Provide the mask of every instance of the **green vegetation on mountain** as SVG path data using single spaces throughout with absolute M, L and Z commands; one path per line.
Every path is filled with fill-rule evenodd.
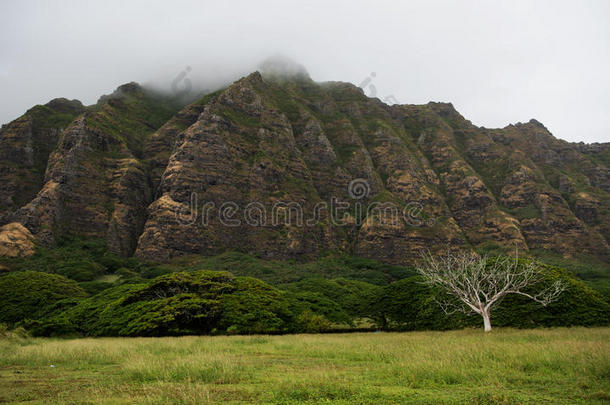
M 18 119 L 0 127 L 0 223 L 3 215 L 8 214 L 29 202 L 36 194 L 42 186 L 48 159 L 50 154 L 56 146 L 60 136 L 60 131 L 67 127 L 75 118 L 86 109 L 78 100 L 55 99 L 46 104 L 34 106 Z
M 387 105 L 345 82 L 316 83 L 302 70 L 291 76 L 255 72 L 186 106 L 184 102 L 129 82 L 89 107 L 60 98 L 33 108 L 0 130 L 0 227 L 0 242 L 7 257 L 0 257 L 0 280 L 17 281 L 25 303 L 41 302 L 37 310 L 1 318 L 12 326 L 21 324 L 42 335 L 147 336 L 204 333 L 279 333 L 363 328 L 404 329 L 449 329 L 472 325 L 473 317 L 442 314 L 434 301 L 435 292 L 421 284 L 412 267 L 425 250 L 437 255 L 448 251 L 473 250 L 499 255 L 518 250 L 521 257 L 541 260 L 549 278 L 562 277 L 572 286 L 557 303 L 541 309 L 512 296 L 501 304 L 493 323 L 515 327 L 607 324 L 610 284 L 610 174 L 607 144 L 571 144 L 554 138 L 542 124 L 534 120 L 497 129 L 480 128 L 465 119 L 448 103 Z M 65 296 L 44 292 L 55 298 L 42 299 L 27 289 L 49 275 L 67 286 Z M 217 210 L 226 203 L 237 204 L 236 225 L 228 226 Z M 253 225 L 241 214 L 253 201 L 262 207 L 261 223 Z M 337 218 L 328 209 L 317 209 L 334 201 L 350 204 Z M 362 196 L 348 189 L 355 179 L 362 187 Z M 204 203 L 216 207 L 204 222 Z M 302 215 L 303 224 L 292 223 Z

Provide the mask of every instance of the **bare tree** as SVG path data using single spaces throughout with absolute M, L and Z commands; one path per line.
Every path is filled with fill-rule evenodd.
M 474 253 L 464 252 L 438 257 L 433 256 L 430 252 L 423 254 L 423 259 L 417 269 L 427 284 L 440 287 L 447 294 L 439 303 L 446 314 L 458 311 L 469 313 L 477 313 L 483 317 L 485 332 L 491 331 L 490 315 L 491 307 L 508 294 L 518 294 L 529 298 L 545 306 L 556 299 L 568 287 L 563 281 L 559 280 L 533 294 L 524 291 L 534 290 L 541 285 L 543 274 L 539 265 L 532 261 L 519 261 L 517 257 L 513 258 L 506 256 L 497 257 L 489 259 L 486 255 L 482 257 Z

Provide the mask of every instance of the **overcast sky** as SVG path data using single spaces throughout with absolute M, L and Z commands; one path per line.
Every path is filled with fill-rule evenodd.
M 45 1 L 1 0 L 0 5 L 0 123 L 7 123 L 33 106 L 57 97 L 76 98 L 89 105 L 124 82 L 156 83 L 164 87 L 189 66 L 187 77 L 211 85 L 252 71 L 260 60 L 279 52 L 302 63 L 315 81 L 342 80 L 359 85 L 370 77 L 366 92 L 382 99 L 392 96 L 401 103 L 452 102 L 459 112 L 478 126 L 499 127 L 536 118 L 558 137 L 569 141 L 610 142 L 610 1 L 390 1 L 180 1 L 157 3 L 152 1 Z

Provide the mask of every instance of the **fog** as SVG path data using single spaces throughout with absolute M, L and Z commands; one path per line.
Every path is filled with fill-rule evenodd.
M 118 85 L 132 81 L 167 89 L 190 82 L 197 89 L 212 89 L 253 71 L 267 56 L 281 54 L 303 64 L 314 81 L 340 80 L 362 85 L 368 95 L 398 103 L 452 102 L 459 112 L 478 126 L 499 127 L 536 118 L 558 137 L 569 141 L 610 142 L 610 2 L 606 1 L 341 1 L 176 1 L 171 3 L 146 1 L 1 1 L 0 6 L 0 123 L 15 119 L 32 106 L 60 96 L 80 100 L 86 104 L 94 104 L 100 95 L 111 93 Z

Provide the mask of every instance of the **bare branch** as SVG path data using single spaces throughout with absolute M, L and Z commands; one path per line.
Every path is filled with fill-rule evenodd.
M 491 307 L 508 294 L 515 294 L 527 297 L 545 306 L 557 299 L 567 286 L 563 281 L 559 280 L 549 287 L 543 289 L 535 294 L 528 292 L 537 287 L 544 279 L 544 275 L 540 266 L 532 261 L 519 261 L 518 251 L 514 258 L 506 256 L 490 258 L 486 256 L 482 257 L 473 252 L 460 252 L 456 254 L 449 253 L 444 256 L 433 256 L 429 251 L 422 254 L 421 264 L 417 266 L 417 270 L 426 284 L 443 289 L 447 294 L 447 298 L 443 300 L 436 300 L 444 312 L 449 314 L 459 310 L 465 312 L 474 312 L 482 315 L 486 321 L 486 325 L 490 330 L 489 315 Z M 455 299 L 464 306 L 456 306 Z

